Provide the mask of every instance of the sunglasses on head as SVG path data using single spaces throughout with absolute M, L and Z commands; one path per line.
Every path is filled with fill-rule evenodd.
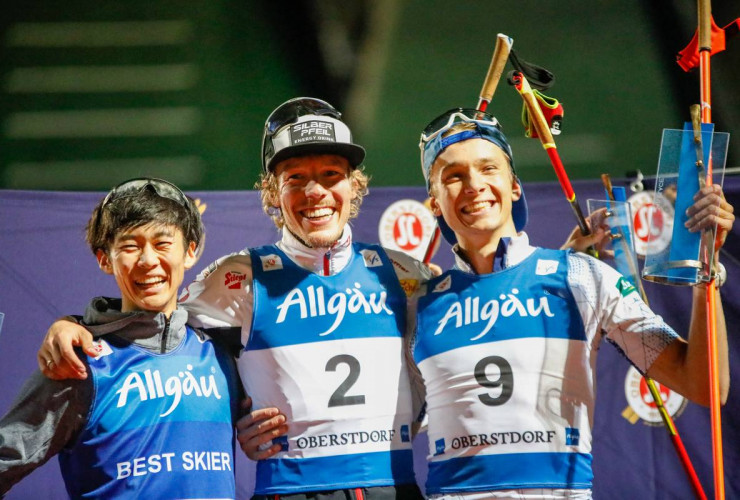
M 186 208 L 189 208 L 189 201 L 183 192 L 175 185 L 165 180 L 154 178 L 135 178 L 120 184 L 112 189 L 106 196 L 101 206 L 101 211 L 108 204 L 113 201 L 120 198 L 133 196 L 146 189 L 151 189 L 159 196 L 176 202 Z
M 328 103 L 322 100 L 313 98 L 295 98 L 281 105 L 270 114 L 265 124 L 265 132 L 269 135 L 275 134 L 278 130 L 287 125 L 296 122 L 301 116 L 312 115 L 327 115 L 337 119 L 341 119 L 341 113 Z
M 486 113 L 476 109 L 462 108 L 456 108 L 447 111 L 430 122 L 424 129 L 421 136 L 421 143 L 424 144 L 432 140 L 458 123 L 467 122 L 479 123 L 492 126 L 498 129 L 501 128 L 498 120 L 494 117 Z

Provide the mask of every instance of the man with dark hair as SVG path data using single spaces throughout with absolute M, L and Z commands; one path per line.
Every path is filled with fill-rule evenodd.
M 235 498 L 233 425 L 236 414 L 233 402 L 238 398 L 236 371 L 230 356 L 202 333 L 186 325 L 187 312 L 177 307 L 177 294 L 185 272 L 195 264 L 202 249 L 205 234 L 197 206 L 175 186 L 160 179 L 145 178 L 128 181 L 112 189 L 95 208 L 87 224 L 86 239 L 102 270 L 115 278 L 122 298 L 97 297 L 90 302 L 81 323 L 99 338 L 79 361 L 91 375 L 84 380 L 50 380 L 37 371 L 28 381 L 6 415 L 0 421 L 0 494 L 58 453 L 64 482 L 71 498 Z

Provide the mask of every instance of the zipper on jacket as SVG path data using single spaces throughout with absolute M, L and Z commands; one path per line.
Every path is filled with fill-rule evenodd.
M 160 353 L 165 355 L 166 351 L 167 343 L 167 339 L 169 331 L 170 323 L 170 319 L 167 317 L 165 317 L 165 326 L 161 336 Z
M 324 276 L 330 276 L 331 274 L 331 251 L 325 253 L 323 259 L 323 270 Z

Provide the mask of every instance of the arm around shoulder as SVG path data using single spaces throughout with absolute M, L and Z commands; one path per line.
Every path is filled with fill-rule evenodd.
M 54 380 L 73 379 L 82 379 L 87 378 L 86 367 L 73 348 L 79 345 L 87 354 L 96 355 L 92 335 L 88 330 L 78 323 L 75 317 L 67 316 L 55 321 L 48 330 L 37 355 L 39 370 L 47 377 Z
M 183 290 L 179 300 L 179 305 L 188 311 L 190 324 L 208 331 L 213 328 L 238 327 L 248 323 L 251 319 L 252 303 L 252 270 L 250 253 L 243 251 L 226 256 L 214 262 L 198 275 L 196 279 Z

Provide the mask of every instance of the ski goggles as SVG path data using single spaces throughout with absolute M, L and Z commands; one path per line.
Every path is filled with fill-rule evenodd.
M 189 201 L 183 192 L 175 185 L 165 180 L 156 178 L 136 178 L 124 182 L 116 186 L 107 194 L 102 203 L 101 207 L 101 211 L 111 202 L 117 199 L 134 196 L 146 189 L 152 190 L 159 196 L 176 202 L 187 209 L 189 209 Z
M 424 176 L 429 189 L 429 175 L 431 171 L 431 167 L 438 155 L 449 146 L 455 143 L 474 138 L 481 138 L 496 144 L 507 156 L 514 171 L 513 155 L 512 151 L 497 119 L 491 115 L 475 109 L 455 108 L 444 113 L 433 120 L 426 126 L 422 132 L 419 144 L 421 152 L 421 163 Z M 475 125 L 475 129 L 463 130 L 445 137 L 445 133 L 459 123 L 471 123 Z
M 422 144 L 428 142 L 451 128 L 455 123 L 464 122 L 472 122 L 489 125 L 500 129 L 500 125 L 497 119 L 487 113 L 475 109 L 465 108 L 454 108 L 433 119 L 425 128 L 422 132 L 421 139 Z
M 270 135 L 274 134 L 283 127 L 295 122 L 302 116 L 308 115 L 327 116 L 341 120 L 341 113 L 330 104 L 320 99 L 302 97 L 289 100 L 281 105 L 272 112 L 268 117 L 265 124 L 265 133 Z

